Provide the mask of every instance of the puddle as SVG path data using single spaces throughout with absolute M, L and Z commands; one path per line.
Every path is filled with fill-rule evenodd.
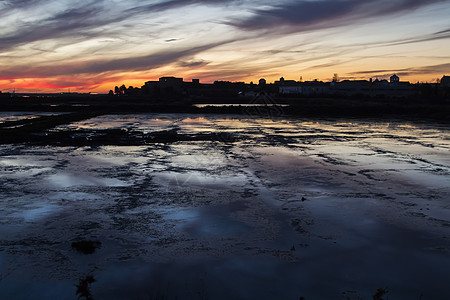
M 178 222 L 177 227 L 190 236 L 197 237 L 218 237 L 223 238 L 238 237 L 250 234 L 251 232 L 251 227 L 246 225 L 246 224 L 237 218 L 236 214 L 247 209 L 248 206 L 244 203 L 240 202 L 232 202 L 232 203 L 216 206 L 203 207 L 192 210 L 184 210 L 172 212 L 165 216 L 169 220 L 175 220 Z
M 45 218 L 49 216 L 53 213 L 57 211 L 60 207 L 53 205 L 44 204 L 37 207 L 35 207 L 27 209 L 23 211 L 23 218 L 25 222 L 34 222 Z
M 63 113 L 59 113 L 35 112 L 0 112 L 0 124 L 6 122 L 23 120 L 27 120 L 37 118 L 41 116 L 45 116 L 58 115 Z
M 79 186 L 99 186 L 116 187 L 120 187 L 129 186 L 129 184 L 123 181 L 113 178 L 101 178 L 85 175 L 78 175 L 64 174 L 60 173 L 56 174 L 47 177 L 47 181 L 51 184 L 50 185 L 56 188 L 69 188 Z

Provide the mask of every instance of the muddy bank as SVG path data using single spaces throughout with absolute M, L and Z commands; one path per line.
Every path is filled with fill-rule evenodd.
M 227 143 L 237 140 L 239 136 L 228 133 L 214 132 L 216 133 L 180 134 L 175 130 L 165 130 L 156 132 L 146 133 L 140 131 L 124 129 L 105 129 L 101 130 L 89 129 L 65 130 L 51 130 L 52 128 L 62 125 L 95 117 L 105 113 L 74 113 L 61 115 L 45 116 L 40 116 L 34 118 L 0 123 L 0 144 L 26 143 L 30 145 L 77 146 L 105 146 L 109 145 L 124 146 L 134 146 L 158 143 L 170 143 L 182 141 L 218 141 Z
M 16 143 L 33 142 L 37 141 L 41 138 L 45 138 L 46 131 L 56 126 L 87 119 L 100 115 L 100 113 L 84 112 L 79 112 L 77 113 L 61 114 L 57 115 L 39 116 L 13 121 L 7 121 L 0 123 L 0 143 Z
M 21 98 L 1 99 L 0 104 L 0 111 L 43 111 L 66 112 L 88 112 L 97 111 L 103 114 L 144 113 L 177 113 L 208 114 L 239 114 L 245 116 L 261 116 L 270 117 L 286 116 L 320 118 L 377 118 L 386 120 L 393 119 L 401 119 L 410 120 L 416 118 L 424 118 L 431 120 L 448 123 L 448 116 L 450 112 L 450 104 L 449 99 L 407 98 L 375 98 L 345 97 L 323 98 L 318 97 L 310 98 L 305 97 L 299 98 L 271 97 L 263 99 L 231 97 L 227 98 L 173 98 L 154 99 L 138 97 L 111 97 L 104 95 L 71 97 L 67 96 L 54 96 L 46 98 Z M 223 106 L 217 107 L 211 106 L 197 107 L 193 104 L 233 104 L 233 106 Z M 258 104 L 262 107 L 250 109 L 244 106 Z M 235 106 L 242 103 L 242 107 Z

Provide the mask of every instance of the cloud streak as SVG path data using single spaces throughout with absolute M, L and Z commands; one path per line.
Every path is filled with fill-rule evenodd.
M 231 4 L 237 2 L 236 0 L 170 0 L 168 1 L 163 1 L 155 4 L 151 4 L 143 5 L 131 8 L 126 11 L 126 13 L 133 14 L 137 13 L 150 12 L 159 12 L 167 10 L 174 9 L 190 5 L 226 5 Z
M 60 39 L 65 38 L 70 39 L 91 38 L 100 36 L 104 36 L 107 32 L 106 28 L 127 20 L 132 20 L 141 15 L 147 15 L 153 13 L 157 13 L 192 5 L 207 5 L 222 6 L 238 2 L 235 0 L 173 0 L 160 2 L 155 4 L 139 5 L 133 1 L 127 2 L 125 8 L 117 10 L 105 1 L 88 1 L 82 0 L 71 5 L 49 17 L 16 24 L 13 32 L 7 35 L 0 33 L 0 51 L 10 49 L 25 44 L 50 39 Z M 49 0 L 21 0 L 19 1 L 6 1 L 4 13 L 15 11 L 19 11 L 24 8 L 36 7 L 34 10 L 38 16 L 50 2 Z M 176 39 L 167 39 L 168 43 Z
M 88 3 L 80 7 L 70 8 L 42 20 L 38 20 L 21 24 L 17 27 L 13 34 L 5 36 L 0 36 L 0 50 L 6 50 L 20 45 L 48 39 L 56 39 L 76 37 L 82 37 L 86 38 L 103 35 L 101 31 L 95 32 L 97 28 L 113 23 L 121 21 L 125 17 L 111 16 L 105 16 L 103 8 L 96 4 Z
M 361 75 L 361 74 L 365 75 L 370 74 L 374 76 L 384 77 L 389 76 L 395 73 L 399 76 L 408 76 L 420 74 L 434 74 L 438 73 L 445 74 L 450 74 L 450 63 L 439 64 L 426 66 L 415 67 L 396 69 L 384 69 L 366 70 L 355 72 L 350 73 L 350 75 Z
M 270 30 L 268 31 L 283 29 L 289 31 L 306 31 L 321 28 L 321 29 L 350 24 L 356 21 L 376 17 L 384 16 L 415 9 L 435 3 L 444 1 L 442 0 L 378 0 L 372 1 L 348 0 L 320 0 L 316 1 L 292 1 L 274 6 L 269 9 L 256 9 L 252 10 L 252 16 L 245 19 L 237 19 L 226 22 L 240 29 L 249 31 L 258 30 Z
M 130 72 L 148 70 L 177 62 L 183 58 L 192 56 L 199 53 L 226 43 L 226 41 L 221 43 L 213 43 L 191 48 L 153 53 L 149 55 L 126 58 L 98 60 L 83 62 L 56 65 L 26 66 L 20 65 L 2 69 L 0 72 L 0 79 L 13 78 L 22 78 L 43 77 L 58 76 L 80 74 L 96 74 L 114 71 L 125 71 Z M 180 61 L 179 63 L 185 66 L 189 66 L 200 65 L 199 61 L 189 62 Z M 206 64 L 202 60 L 200 64 Z

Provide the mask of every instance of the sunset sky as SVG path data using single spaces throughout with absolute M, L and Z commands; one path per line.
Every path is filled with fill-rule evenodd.
M 402 80 L 431 82 L 445 74 L 450 75 L 450 1 L 418 0 L 281 0 L 277 1 L 219 0 L 161 0 L 157 1 L 45 0 L 0 0 L 0 90 L 22 92 L 56 92 L 61 91 L 106 92 L 121 84 L 140 86 L 146 81 L 165 76 L 183 77 L 187 81 L 197 77 L 204 83 L 220 80 L 256 82 L 262 77 L 271 82 L 283 76 L 287 79 L 320 80 L 329 81 L 336 72 L 341 79 L 387 78 L 395 72 Z

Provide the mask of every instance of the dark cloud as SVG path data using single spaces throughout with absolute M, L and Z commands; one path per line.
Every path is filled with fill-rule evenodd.
M 437 33 L 432 36 L 428 37 L 426 36 L 421 38 L 417 38 L 410 41 L 405 41 L 404 44 L 414 43 L 421 42 L 425 42 L 437 40 L 446 39 L 450 38 L 450 31 L 445 31 L 447 32 L 441 32 Z
M 14 33 L 7 35 L 0 34 L 0 50 L 6 50 L 21 45 L 42 40 L 52 39 L 71 38 L 76 39 L 93 37 L 105 35 L 105 30 L 101 28 L 111 24 L 118 23 L 127 19 L 136 17 L 136 15 L 167 10 L 189 5 L 197 4 L 210 5 L 224 5 L 237 1 L 235 0 L 175 0 L 165 1 L 154 4 L 140 6 L 136 6 L 131 3 L 127 5 L 132 7 L 122 11 L 116 11 L 110 7 L 107 2 L 101 1 L 87 2 L 82 0 L 72 5 L 65 10 L 45 19 L 31 22 L 19 23 L 12 25 L 16 27 Z M 35 6 L 37 11 L 42 8 L 38 6 L 50 2 L 47 0 L 21 0 L 17 1 L 7 1 L 6 5 L 11 11 L 15 10 L 19 13 L 22 8 L 29 8 Z M 168 42 L 176 40 L 174 39 L 169 39 Z
M 369 46 L 373 48 L 374 47 L 380 47 L 391 46 L 411 44 L 425 42 L 433 41 L 437 40 L 448 39 L 450 38 L 450 32 L 441 32 L 437 33 L 428 35 L 423 35 L 392 41 L 381 41 L 377 42 L 360 44 L 346 45 L 345 47 L 351 46 L 354 47 L 367 47 Z
M 449 29 L 443 30 L 435 33 L 435 35 L 446 34 L 446 33 L 450 33 L 450 27 Z
M 125 12 L 130 13 L 155 12 L 165 11 L 166 10 L 173 9 L 189 5 L 201 4 L 204 5 L 225 5 L 238 1 L 234 0 L 168 0 L 170 1 L 165 1 L 154 4 L 150 4 L 139 6 L 129 9 Z
M 431 74 L 435 73 L 450 74 L 450 63 L 443 63 L 445 64 L 441 64 L 429 66 L 416 67 L 414 68 L 406 69 L 405 72 L 411 72 L 407 75 L 412 74 Z
M 445 1 L 443 0 L 378 0 L 372 1 L 350 0 L 320 0 L 316 1 L 292 1 L 274 6 L 270 9 L 256 9 L 252 11 L 254 15 L 244 20 L 233 20 L 227 23 L 243 30 L 275 30 L 280 28 L 287 27 L 294 31 L 308 30 L 331 27 L 350 24 L 355 21 L 373 17 L 377 17 L 414 9 L 434 3 Z
M 361 2 L 356 0 L 348 1 L 335 1 L 298 1 L 277 6 L 269 10 L 253 10 L 254 16 L 240 22 L 236 22 L 234 25 L 241 29 L 248 30 L 269 29 L 287 25 L 292 26 L 308 26 L 320 22 L 343 16 L 348 13 L 356 6 L 360 5 Z
M 61 79 L 55 78 L 57 79 L 52 79 L 47 81 L 50 85 L 58 87 L 77 87 L 89 85 L 96 85 L 101 84 L 104 79 L 104 78 L 99 79 L 93 78 L 83 78 L 79 80 L 69 80 Z
M 119 21 L 125 17 L 111 17 L 105 16 L 103 7 L 93 4 L 87 4 L 77 8 L 73 8 L 66 10 L 46 19 L 32 23 L 27 23 L 20 25 L 12 35 L 6 36 L 0 36 L 0 50 L 5 50 L 19 45 L 48 39 L 78 37 L 91 37 L 97 35 L 89 29 L 97 29 L 102 26 Z M 98 35 L 105 34 L 99 31 Z
M 135 57 L 117 59 L 101 60 L 78 63 L 62 64 L 51 64 L 43 66 L 30 67 L 16 66 L 0 70 L 0 79 L 18 78 L 25 77 L 44 77 L 68 75 L 79 74 L 99 74 L 111 71 L 141 71 L 159 67 L 168 64 L 174 63 L 185 57 L 190 57 L 196 54 L 225 43 L 218 43 L 205 45 L 186 49 L 181 49 L 156 53 L 150 55 Z
M 181 61 L 177 64 L 180 65 L 182 67 L 189 67 L 187 68 L 193 67 L 197 67 L 204 66 L 209 64 L 209 62 L 202 60 L 191 60 L 189 61 Z
M 336 57 L 343 54 L 350 54 L 359 50 L 368 48 L 372 49 L 380 47 L 386 47 L 419 43 L 428 42 L 439 40 L 448 39 L 450 38 L 450 30 L 442 30 L 434 33 L 424 34 L 402 38 L 398 39 L 382 40 L 360 43 L 346 43 L 342 45 L 337 45 L 327 50 L 331 55 L 319 58 L 331 58 Z M 428 56 L 420 56 L 424 58 L 443 59 L 448 59 L 448 56 L 437 56 L 432 55 Z M 307 53 L 312 53 L 317 50 L 323 51 L 323 46 L 319 46 L 321 47 L 311 48 L 304 51 Z M 379 55 L 374 55 L 372 56 L 367 56 L 359 57 L 360 59 L 373 58 L 379 58 Z M 271 52 L 274 54 L 283 53 L 283 52 L 290 53 L 289 51 L 279 50 L 275 50 Z M 408 57 L 403 55 L 402 58 Z M 312 60 L 316 60 L 315 56 Z M 390 54 L 389 57 L 393 57 Z
M 360 71 L 349 73 L 351 75 L 368 74 L 376 74 L 383 73 L 394 72 L 393 70 L 383 69 L 378 69 L 376 70 L 368 70 Z
M 98 73 L 108 71 L 126 70 L 129 71 L 140 71 L 158 67 L 175 62 L 185 57 L 193 55 L 226 43 L 227 42 L 216 43 L 185 49 L 175 50 L 162 52 L 145 56 L 103 61 L 98 62 L 84 66 L 80 70 L 76 70 L 77 73 Z
M 389 76 L 395 73 L 399 76 L 421 75 L 426 74 L 434 74 L 439 73 L 446 74 L 450 74 L 450 63 L 443 63 L 445 64 L 440 64 L 427 66 L 415 67 L 399 69 L 384 69 L 370 70 L 366 70 L 355 72 L 350 73 L 350 75 L 361 75 L 370 74 L 374 76 L 378 76 L 383 77 Z
M 300 54 L 307 53 L 307 50 L 288 50 L 276 49 L 273 49 L 269 50 L 263 51 L 263 53 L 266 53 L 270 55 L 283 54 Z
M 7 8 L 3 10 L 2 9 L 1 14 L 6 14 L 12 12 L 10 11 L 26 8 L 32 7 L 46 1 L 47 0 L 12 0 L 14 1 L 8 0 L 4 0 L 6 1 L 0 1 L 0 4 L 3 4 L 1 5 Z

